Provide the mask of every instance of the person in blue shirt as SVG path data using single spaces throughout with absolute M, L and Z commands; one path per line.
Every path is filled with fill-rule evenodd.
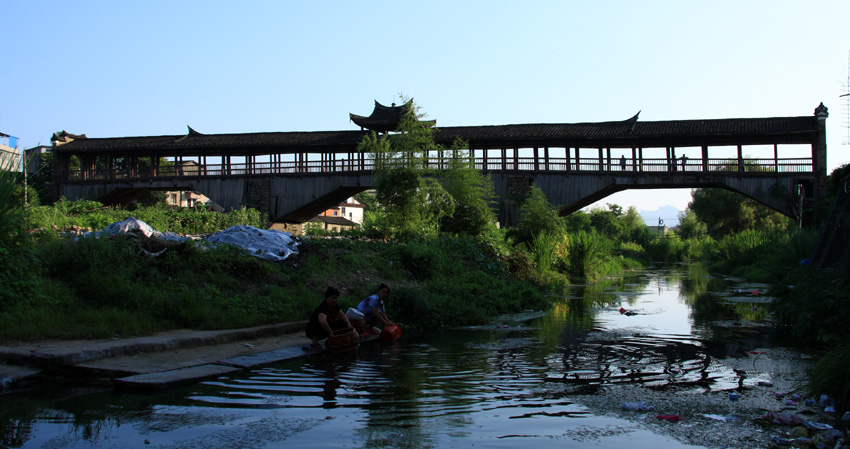
M 388 286 L 382 283 L 379 286 L 376 293 L 364 299 L 357 305 L 357 310 L 364 314 L 363 321 L 368 333 L 368 331 L 380 323 L 384 326 L 395 325 L 386 315 L 384 300 L 389 296 L 390 292 Z

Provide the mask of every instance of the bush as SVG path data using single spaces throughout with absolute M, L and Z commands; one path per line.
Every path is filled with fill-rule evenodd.
M 787 273 L 782 282 L 773 285 L 770 295 L 776 298 L 770 307 L 774 315 L 775 325 L 790 341 L 800 345 L 835 344 L 850 341 L 850 329 L 847 325 L 850 320 L 850 305 L 847 300 L 850 295 L 850 286 L 847 281 L 850 277 L 850 271 L 847 266 L 824 269 L 807 266 L 802 266 L 797 269 Z
M 847 410 L 850 405 L 850 343 L 845 342 L 831 350 L 813 366 L 809 373 L 809 378 L 805 388 L 809 396 L 816 397 L 824 394 L 839 400 L 839 413 Z

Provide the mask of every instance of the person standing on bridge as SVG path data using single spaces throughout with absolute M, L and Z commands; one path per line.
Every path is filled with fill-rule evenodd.
M 683 154 L 680 159 L 681 161 L 682 171 L 684 172 L 686 169 L 687 159 L 688 159 L 686 155 L 684 154 Z
M 620 162 L 621 171 L 625 171 L 626 169 L 626 160 L 624 155 L 621 155 Z

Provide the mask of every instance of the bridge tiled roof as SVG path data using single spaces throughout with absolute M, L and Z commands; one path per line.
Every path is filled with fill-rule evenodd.
M 617 122 L 565 124 L 531 124 L 488 126 L 449 127 L 437 129 L 434 139 L 444 143 L 460 138 L 466 140 L 475 148 L 486 146 L 497 148 L 499 144 L 509 146 L 521 142 L 528 144 L 538 141 L 541 145 L 558 146 L 602 146 L 619 147 L 684 146 L 697 142 L 716 145 L 746 143 L 807 143 L 818 130 L 815 116 L 762 118 L 699 120 L 656 121 L 644 122 L 638 121 L 637 115 L 628 120 Z
M 363 131 L 276 132 L 243 133 L 233 134 L 200 134 L 193 130 L 187 135 L 176 135 L 79 139 L 55 148 L 55 152 L 88 153 L 105 153 L 121 151 L 146 151 L 178 154 L 220 154 L 222 150 L 227 150 L 228 154 L 238 155 L 247 154 L 259 154 L 265 151 L 274 151 L 291 152 L 317 150 L 325 148 L 329 151 L 352 151 L 367 133 Z
M 445 127 L 435 129 L 434 138 L 439 143 L 448 144 L 459 138 L 466 140 L 472 148 L 508 148 L 526 145 L 584 147 L 609 147 L 616 148 L 709 145 L 812 143 L 819 130 L 815 116 L 661 121 L 640 122 L 637 115 L 624 121 L 565 124 L 528 124 Z M 71 142 L 55 147 L 54 152 L 75 154 L 90 153 L 145 153 L 171 155 L 220 155 L 224 153 L 236 156 L 258 154 L 310 152 L 353 152 L 368 131 L 268 132 L 232 134 L 202 134 L 191 129 L 187 135 L 102 138 L 86 138 L 84 134 Z

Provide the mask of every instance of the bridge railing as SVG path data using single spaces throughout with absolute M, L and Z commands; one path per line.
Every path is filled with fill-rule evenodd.
M 541 158 L 523 157 L 489 158 L 478 157 L 471 160 L 476 169 L 490 172 L 507 171 L 542 172 L 608 172 L 629 174 L 669 172 L 756 173 L 813 173 L 812 158 L 757 159 L 751 158 L 740 159 L 730 158 L 711 159 L 687 158 L 666 159 L 662 158 L 644 158 L 640 159 L 622 158 Z M 179 177 L 260 175 L 370 171 L 375 169 L 375 161 L 369 158 L 316 161 L 291 161 L 226 164 L 165 164 L 155 167 L 116 168 L 112 169 L 99 168 L 69 171 L 69 180 L 124 180 L 163 177 Z M 425 161 L 426 166 L 433 168 L 447 168 L 450 164 L 447 158 L 430 158 Z

